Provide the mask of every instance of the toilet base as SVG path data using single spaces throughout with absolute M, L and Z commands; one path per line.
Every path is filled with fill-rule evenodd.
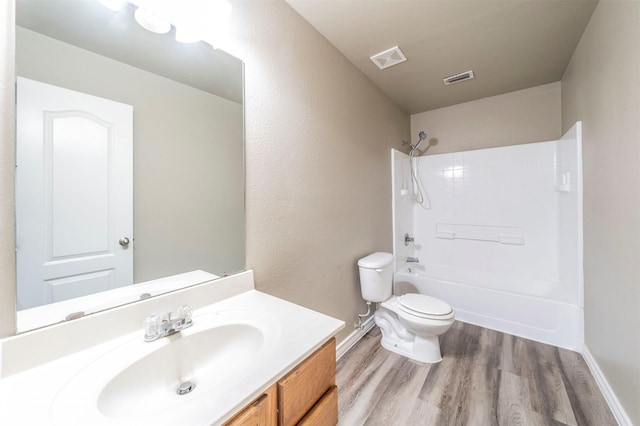
M 392 352 L 402 355 L 419 362 L 428 363 L 439 363 L 442 359 L 438 337 L 434 336 L 430 338 L 416 338 L 412 343 L 407 342 L 395 341 L 392 339 L 385 339 L 383 331 L 383 337 L 380 344 L 386 349 Z
M 442 359 L 438 336 L 419 336 L 406 329 L 394 315 L 385 309 L 380 309 L 375 312 L 374 319 L 376 324 L 381 330 L 382 334 L 381 345 L 388 350 L 419 362 L 428 363 L 439 363 Z

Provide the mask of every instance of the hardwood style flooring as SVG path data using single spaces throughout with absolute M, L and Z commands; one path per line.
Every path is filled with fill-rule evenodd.
M 339 425 L 347 426 L 370 425 L 399 426 L 426 425 L 555 425 L 604 426 L 617 424 L 581 355 L 577 353 L 457 321 L 440 339 L 443 361 L 437 364 L 418 363 L 384 349 L 380 344 L 380 331 L 375 327 L 337 363 L 337 379 L 339 388 Z

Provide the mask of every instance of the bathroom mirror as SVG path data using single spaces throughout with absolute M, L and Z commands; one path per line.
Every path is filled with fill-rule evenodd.
M 17 94 L 16 156 L 17 333 L 55 323 L 242 271 L 245 267 L 243 106 L 243 62 L 203 42 L 177 43 L 173 26 L 167 34 L 156 34 L 143 29 L 134 19 L 135 6 L 125 2 L 122 9 L 114 13 L 95 0 L 16 0 L 16 54 Z M 112 110 L 120 111 L 117 120 L 110 115 Z

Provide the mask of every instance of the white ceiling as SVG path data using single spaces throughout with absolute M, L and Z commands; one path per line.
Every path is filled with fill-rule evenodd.
M 596 5 L 598 0 L 286 0 L 296 11 L 322 34 L 406 112 L 412 114 L 561 80 L 563 73 Z M 402 49 L 409 61 L 383 70 L 378 69 L 368 57 L 397 45 Z M 475 72 L 475 79 L 447 86 L 441 81 L 444 77 L 471 69 Z

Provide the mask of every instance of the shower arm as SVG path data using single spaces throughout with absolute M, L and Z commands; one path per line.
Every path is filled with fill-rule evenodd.
M 410 146 L 412 151 L 417 149 L 420 144 L 420 142 L 419 142 L 416 144 L 415 145 L 413 144 L 409 141 L 402 140 L 402 145 L 408 145 Z
M 422 142 L 424 140 L 428 137 L 427 136 L 426 132 L 422 131 L 420 131 L 418 137 L 419 135 L 419 139 L 418 141 L 415 145 L 410 142 L 411 141 L 406 141 L 402 140 L 402 145 L 407 145 L 407 144 L 411 147 L 411 151 L 416 151 Z

